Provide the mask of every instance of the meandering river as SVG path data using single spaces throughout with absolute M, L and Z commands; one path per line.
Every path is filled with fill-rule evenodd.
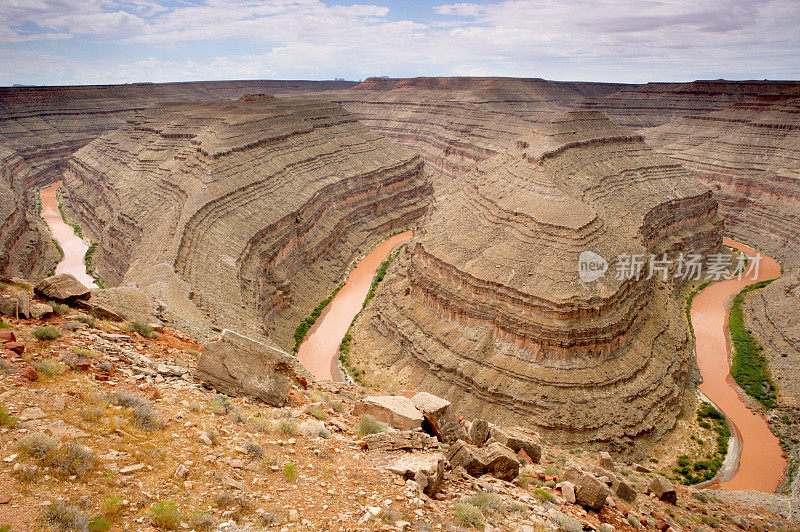
M 58 201 L 55 190 L 61 185 L 61 180 L 41 189 L 41 216 L 48 226 L 54 239 L 58 242 L 64 253 L 62 260 L 56 266 L 55 273 L 70 273 L 86 286 L 92 288 L 97 288 L 95 281 L 86 271 L 84 259 L 89 246 L 74 233 L 74 229 L 63 221 L 58 208 Z
M 391 237 L 378 245 L 364 257 L 350 273 L 345 284 L 337 293 L 309 331 L 299 348 L 297 356 L 302 365 L 312 373 L 318 380 L 342 380 L 338 367 L 338 352 L 339 346 L 353 319 L 362 308 L 376 272 L 382 263 L 394 249 L 411 239 L 412 231 L 407 231 Z
M 760 281 L 777 278 L 781 272 L 780 264 L 772 258 L 762 254 L 757 276 L 754 280 L 751 273 L 756 263 L 751 261 L 743 277 L 712 283 L 693 298 L 690 314 L 696 337 L 696 357 L 703 379 L 699 390 L 724 413 L 737 439 L 741 453 L 738 462 L 738 466 L 723 472 L 713 487 L 734 490 L 750 489 L 771 492 L 779 485 L 786 465 L 778 439 L 771 431 L 763 416 L 752 412 L 734 387 L 734 382 L 730 374 L 730 346 L 726 335 L 729 312 L 728 301 L 747 285 Z M 752 256 L 756 255 L 756 251 L 742 244 L 726 238 L 723 243 Z

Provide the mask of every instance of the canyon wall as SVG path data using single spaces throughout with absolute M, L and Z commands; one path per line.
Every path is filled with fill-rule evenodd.
M 357 122 L 355 118 L 332 103 L 307 99 L 255 96 L 233 101 L 164 104 L 135 114 L 122 127 L 91 142 L 71 157 L 63 174 L 67 204 L 91 239 L 100 244 L 92 259 L 103 279 L 115 285 L 134 282 L 168 305 L 168 315 L 179 324 L 205 335 L 212 329 L 228 328 L 252 336 L 268 335 L 274 344 L 289 350 L 294 329 L 340 280 L 352 261 L 392 231 L 414 226 L 428 209 L 432 188 L 420 158 L 395 146 Z
M 38 206 L 37 188 L 59 180 L 67 160 L 73 153 L 99 136 L 120 127 L 137 112 L 164 101 L 189 101 L 234 98 L 251 93 L 288 94 L 313 90 L 342 89 L 355 85 L 350 82 L 264 81 L 237 81 L 93 86 L 0 88 L 0 145 L 11 154 L 3 153 L 3 178 L 0 184 L 0 225 L 4 230 L 0 238 L 0 275 L 20 275 L 37 280 L 54 266 L 57 252 L 37 212 Z
M 670 279 L 617 276 L 613 264 L 605 276 L 588 283 L 579 278 L 578 264 L 581 253 L 591 251 L 610 261 L 626 254 L 693 252 L 706 253 L 719 249 L 723 228 L 712 193 L 679 165 L 654 153 L 635 132 L 615 125 L 598 112 L 572 112 L 546 124 L 533 125 L 514 147 L 484 161 L 462 179 L 462 186 L 439 198 L 422 232 L 407 246 L 353 330 L 353 360 L 370 381 L 399 389 L 414 385 L 459 402 L 468 414 L 532 426 L 554 441 L 584 445 L 599 444 L 624 454 L 636 455 L 673 426 L 692 382 L 693 354 L 679 302 L 675 299 Z

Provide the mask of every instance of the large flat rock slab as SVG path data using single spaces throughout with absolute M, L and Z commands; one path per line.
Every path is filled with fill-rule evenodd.
M 224 394 L 232 396 L 246 396 L 279 407 L 284 405 L 296 374 L 294 368 L 295 360 L 290 356 L 277 349 L 225 329 L 219 340 L 208 342 L 204 347 L 198 361 L 196 376 L 205 384 Z
M 90 299 L 91 294 L 90 289 L 77 280 L 72 274 L 64 273 L 45 278 L 37 284 L 34 288 L 35 293 L 42 297 L 59 301 L 70 301 Z

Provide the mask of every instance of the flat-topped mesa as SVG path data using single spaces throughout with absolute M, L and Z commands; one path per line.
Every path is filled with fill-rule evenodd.
M 135 282 L 169 305 L 172 317 L 203 332 L 222 326 L 254 337 L 268 334 L 277 346 L 289 348 L 293 330 L 339 282 L 351 261 L 394 230 L 410 227 L 428 210 L 432 189 L 420 159 L 366 128 L 335 104 L 300 98 L 246 98 L 236 101 L 162 105 L 135 115 L 120 129 L 99 138 L 75 154 L 63 176 L 69 204 L 89 234 L 101 244 L 93 258 L 103 278 L 115 284 Z
M 584 445 L 601 442 L 623 452 L 636 453 L 642 440 L 659 438 L 673 426 L 690 383 L 692 353 L 681 310 L 670 284 L 658 277 L 617 278 L 613 259 L 619 256 L 683 251 L 704 254 L 719 250 L 723 227 L 710 191 L 680 166 L 654 153 L 639 137 L 595 112 L 571 112 L 523 137 L 517 148 L 484 161 L 467 178 L 464 186 L 435 208 L 421 235 L 404 251 L 354 328 L 351 355 L 372 381 L 401 388 L 411 384 L 465 405 L 470 415 L 487 415 L 535 428 L 564 443 Z M 611 263 L 606 275 L 592 282 L 581 281 L 578 265 L 582 252 L 592 251 Z

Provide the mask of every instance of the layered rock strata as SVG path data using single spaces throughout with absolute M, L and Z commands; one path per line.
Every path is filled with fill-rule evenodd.
M 679 165 L 655 154 L 636 133 L 618 126 L 596 112 L 572 112 L 525 135 L 516 149 L 489 159 L 465 178 L 465 185 L 438 203 L 422 235 L 411 242 L 354 328 L 353 354 L 358 366 L 376 381 L 400 387 L 412 384 L 459 403 L 467 413 L 534 427 L 557 441 L 576 444 L 600 443 L 621 452 L 636 453 L 642 440 L 657 438 L 672 427 L 681 409 L 682 394 L 690 384 L 692 353 L 682 314 L 670 284 L 658 276 L 618 279 L 613 265 L 606 276 L 589 283 L 579 279 L 578 264 L 581 253 L 591 251 L 610 261 L 625 254 L 706 253 L 719 249 L 723 226 L 710 190 L 695 180 Z
M 115 285 L 134 282 L 168 306 L 167 315 L 203 332 L 222 327 L 257 336 L 267 333 L 275 344 L 288 350 L 294 328 L 339 281 L 353 259 L 393 231 L 414 225 L 427 210 L 432 189 L 420 159 L 360 125 L 353 117 L 334 104 L 306 99 L 261 97 L 236 101 L 164 105 L 137 114 L 119 129 L 92 142 L 72 156 L 63 176 L 67 202 L 86 232 L 100 244 L 92 259 L 104 279 Z
M 237 98 L 245 94 L 259 93 L 282 94 L 347 88 L 355 84 L 350 82 L 326 82 L 256 80 L 155 84 L 133 84 L 108 86 L 0 88 L 0 228 L 0 275 L 18 275 L 35 280 L 41 278 L 54 265 L 57 253 L 44 224 L 37 216 L 38 188 L 58 180 L 68 158 L 76 151 L 101 135 L 120 127 L 137 112 L 164 101 L 189 101 Z

